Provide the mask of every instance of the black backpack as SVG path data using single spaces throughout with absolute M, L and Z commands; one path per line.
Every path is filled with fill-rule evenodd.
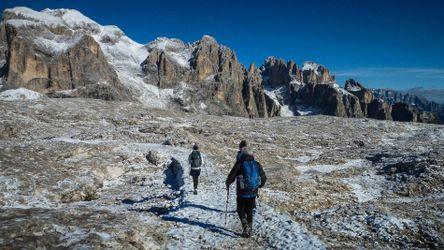
M 192 152 L 190 156 L 190 160 L 191 168 L 200 168 L 202 164 L 202 160 L 200 152 L 195 150 L 195 151 Z

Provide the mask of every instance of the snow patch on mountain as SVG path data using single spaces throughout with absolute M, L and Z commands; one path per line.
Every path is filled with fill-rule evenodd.
M 190 66 L 189 61 L 192 55 L 192 51 L 190 45 L 186 44 L 182 41 L 178 39 L 172 38 L 160 37 L 155 40 L 151 42 L 146 45 L 148 52 L 155 49 L 163 51 L 167 56 L 179 65 L 184 68 L 189 68 Z
M 80 41 L 83 36 L 83 34 L 77 33 L 76 34 L 72 36 L 67 39 L 63 36 L 56 36 L 51 39 L 48 39 L 44 37 L 38 37 L 34 40 L 35 44 L 46 51 L 56 54 L 61 53 L 66 51 L 70 48 L 74 46 Z
M 59 17 L 63 22 L 66 25 L 72 29 L 83 29 L 86 27 L 94 28 L 98 28 L 100 26 L 96 22 L 85 16 L 83 14 L 76 10 L 72 9 L 46 9 L 41 12 L 48 14 L 52 16 Z
M 348 88 L 350 91 L 356 92 L 361 90 L 362 89 L 358 86 L 352 86 Z
M 335 165 L 315 165 L 311 166 L 307 165 L 302 166 L 298 166 L 297 169 L 300 173 L 305 174 L 330 173 L 334 171 L 349 169 L 354 167 L 355 168 L 361 168 L 368 167 L 371 163 L 367 161 L 362 159 L 356 159 L 347 162 L 343 164 Z
M 309 62 L 304 62 L 302 69 L 302 71 L 315 71 L 313 72 L 317 75 L 319 75 L 318 68 L 319 70 L 320 65 L 314 62 L 308 61 Z
M 288 103 L 288 90 L 284 87 L 280 87 L 273 89 L 269 88 L 264 90 L 266 95 L 268 95 L 275 103 L 276 104 L 281 107 L 280 110 L 280 116 L 283 117 L 289 117 L 294 116 L 294 114 L 290 107 Z
M 34 21 L 26 20 L 17 19 L 13 19 L 11 20 L 7 20 L 6 23 L 15 27 L 30 26 L 35 26 L 39 24 Z
M 29 8 L 25 7 L 17 7 L 13 8 L 4 10 L 15 15 L 21 19 L 25 19 L 43 24 L 50 27 L 60 26 L 64 26 L 65 25 L 62 19 L 58 17 L 56 17 L 48 13 L 35 11 Z

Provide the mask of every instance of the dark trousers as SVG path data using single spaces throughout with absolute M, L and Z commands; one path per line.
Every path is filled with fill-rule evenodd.
M 201 170 L 199 169 L 191 169 L 190 174 L 192 176 L 194 189 L 196 190 L 198 185 L 198 178 L 200 174 Z
M 237 199 L 237 212 L 239 217 L 241 221 L 246 218 L 248 223 L 251 225 L 253 221 L 253 210 L 255 206 L 255 198 L 243 198 L 238 196 Z

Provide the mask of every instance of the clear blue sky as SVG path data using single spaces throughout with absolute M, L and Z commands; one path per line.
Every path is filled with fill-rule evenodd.
M 214 37 L 221 43 L 235 50 L 240 61 L 248 66 L 253 61 L 259 66 L 266 57 L 271 55 L 294 60 L 300 65 L 303 61 L 312 60 L 327 66 L 336 76 L 341 86 L 346 78 L 352 77 L 370 87 L 384 87 L 398 89 L 403 89 L 420 86 L 428 88 L 444 88 L 444 0 L 423 0 L 419 1 L 405 0 L 357 0 L 255 1 L 176 1 L 172 0 L 164 1 L 116 1 L 112 0 L 104 1 L 62 1 L 40 1 L 2 0 L 1 8 L 19 6 L 26 6 L 36 10 L 47 8 L 71 8 L 76 9 L 101 24 L 113 24 L 118 26 L 130 37 L 140 43 L 146 43 L 159 36 L 174 37 L 189 42 L 197 40 L 205 33 Z

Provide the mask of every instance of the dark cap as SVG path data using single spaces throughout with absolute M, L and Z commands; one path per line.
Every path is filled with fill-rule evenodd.
M 246 140 L 242 140 L 239 144 L 239 149 L 241 149 L 247 146 L 247 144 Z
M 199 148 L 197 144 L 193 144 L 193 150 L 198 150 Z

